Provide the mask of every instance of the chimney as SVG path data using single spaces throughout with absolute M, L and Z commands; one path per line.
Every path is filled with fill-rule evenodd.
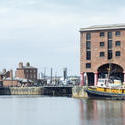
M 63 77 L 65 81 L 67 78 L 67 68 L 64 68 L 63 71 Z
M 6 69 L 3 69 L 2 72 L 5 73 L 6 73 Z
M 10 70 L 10 79 L 13 80 L 13 70 Z
M 23 62 L 20 62 L 19 64 L 19 68 L 23 68 Z
M 28 63 L 27 61 L 26 66 L 29 67 L 30 65 L 29 61 Z

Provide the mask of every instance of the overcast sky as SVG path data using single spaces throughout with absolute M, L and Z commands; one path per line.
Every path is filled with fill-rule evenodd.
M 49 75 L 50 68 L 53 67 L 55 72 L 60 75 L 63 67 L 67 67 L 70 75 L 79 75 L 80 70 L 80 55 L 79 51 L 80 46 L 79 35 L 79 29 L 83 27 L 100 24 L 110 24 L 125 23 L 125 17 L 124 15 L 125 11 L 125 1 L 123 0 L 63 0 L 0 0 L 0 60 L 0 69 L 6 68 L 8 69 L 14 69 L 18 66 L 18 62 L 22 61 L 23 63 L 30 62 L 34 66 L 39 68 L 39 72 L 43 72 L 45 66 Z

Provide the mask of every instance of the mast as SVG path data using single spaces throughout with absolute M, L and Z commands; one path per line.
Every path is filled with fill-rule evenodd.
M 111 64 L 112 60 L 110 60 L 109 63 L 109 68 L 107 69 L 108 71 L 108 81 L 110 78 L 111 70 L 112 62 Z
M 51 75 L 50 82 L 52 85 L 52 81 L 53 73 L 53 69 L 51 67 Z

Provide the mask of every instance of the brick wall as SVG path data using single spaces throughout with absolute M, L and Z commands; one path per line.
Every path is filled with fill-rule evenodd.
M 108 56 L 108 39 L 107 34 L 112 31 L 113 38 L 111 39 L 113 40 L 112 45 L 113 45 L 112 48 L 113 56 L 111 64 L 112 63 L 117 64 L 121 66 L 125 72 L 125 30 L 109 30 L 105 31 L 105 30 L 103 31 L 92 31 L 91 34 L 91 60 L 86 60 L 86 33 L 88 32 L 80 32 L 80 72 L 97 72 L 98 68 L 99 67 L 104 64 L 109 63 Z M 120 51 L 121 52 L 121 56 L 120 57 L 116 57 L 115 54 L 116 51 Z M 117 47 L 115 45 L 115 41 L 121 41 L 121 45 Z M 105 57 L 100 57 L 99 55 L 101 51 L 105 52 Z M 86 63 L 91 63 L 91 67 L 90 69 L 86 69 Z M 115 36 L 115 32 L 118 31 L 122 32 L 120 36 Z M 105 36 L 104 37 L 100 37 L 100 32 L 105 32 Z M 100 42 L 104 42 L 105 46 L 104 47 L 100 47 Z
M 18 86 L 19 84 L 17 80 L 4 80 L 3 82 L 3 86 L 6 87 L 14 86 Z

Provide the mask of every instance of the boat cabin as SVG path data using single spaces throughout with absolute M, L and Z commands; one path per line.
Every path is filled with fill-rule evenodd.
M 97 86 L 98 87 L 120 87 L 122 85 L 121 80 L 113 80 L 105 78 L 101 78 L 103 79 L 98 79 Z

